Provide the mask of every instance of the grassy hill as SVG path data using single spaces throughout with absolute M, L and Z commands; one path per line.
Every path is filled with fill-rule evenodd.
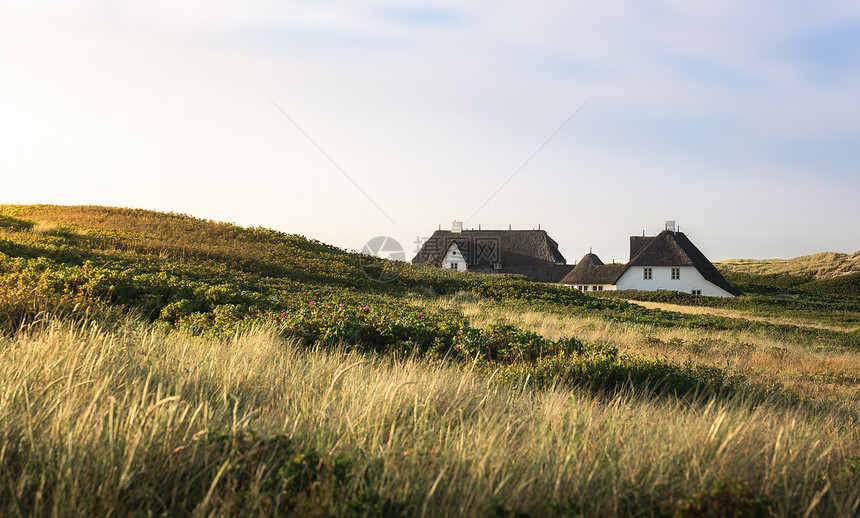
M 763 260 L 745 259 L 733 259 L 718 262 L 714 264 L 722 270 L 741 273 L 748 273 L 760 275 L 771 275 L 778 274 L 802 277 L 810 276 L 814 279 L 830 278 L 853 273 L 860 273 L 860 251 L 852 254 L 825 252 L 788 259 L 767 259 Z
M 404 263 L 393 263 L 345 251 L 298 235 L 286 234 L 262 228 L 243 228 L 232 224 L 201 220 L 187 216 L 132 209 L 94 207 L 20 206 L 0 205 L 0 252 L 30 266 L 33 274 L 40 273 L 60 297 L 75 298 L 77 293 L 85 294 L 89 300 L 101 300 L 137 310 L 153 321 L 168 316 L 164 311 L 179 317 L 192 313 L 216 311 L 220 306 L 232 305 L 246 313 L 296 308 L 315 299 L 355 303 L 377 299 L 379 294 L 403 294 L 416 291 L 445 293 L 471 289 L 504 292 L 506 286 L 517 288 L 509 293 L 545 300 L 585 301 L 576 293 L 551 286 L 536 286 L 522 280 L 497 278 L 497 285 L 481 277 L 457 275 L 435 269 L 420 268 Z
M 740 259 L 728 260 L 715 263 L 717 267 L 730 282 L 745 292 L 774 294 L 788 292 L 822 296 L 843 297 L 860 297 L 860 252 L 849 254 L 826 252 L 790 259 L 774 259 L 762 260 Z
M 860 504 L 860 333 L 743 318 L 661 311 L 512 277 L 471 275 L 389 262 L 355 254 L 297 235 L 170 214 L 121 208 L 0 205 L 0 510 L 0 515 L 79 515 L 514 516 L 855 516 Z M 744 309 L 850 322 L 860 321 L 860 309 L 851 298 L 750 296 Z M 730 303 L 697 297 L 695 304 Z

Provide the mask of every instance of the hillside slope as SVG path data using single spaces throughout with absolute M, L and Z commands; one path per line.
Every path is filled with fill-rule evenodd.
M 0 206 L 0 393 L 0 515 L 345 516 L 489 516 L 704 516 L 715 508 L 726 516 L 815 516 L 855 516 L 860 503 L 859 423 L 860 334 L 716 316 L 659 311 L 512 277 L 450 272 L 364 257 L 299 236 L 170 214 L 98 207 Z M 663 292 L 703 304 L 771 304 L 823 313 L 860 314 L 854 302 L 775 298 L 715 299 Z
M 726 260 L 714 263 L 719 269 L 739 273 L 748 273 L 762 275 L 782 274 L 796 276 L 810 276 L 816 280 L 860 272 L 860 251 L 851 254 L 828 252 L 824 252 L 788 259 L 766 259 L 762 260 L 748 259 L 734 259 Z
M 164 326 L 196 332 L 229 331 L 263 321 L 292 326 L 293 331 L 309 341 L 357 340 L 357 333 L 364 333 L 363 343 L 381 347 L 393 344 L 432 346 L 438 338 L 447 343 L 461 326 L 463 316 L 451 311 L 436 311 L 428 304 L 434 296 L 458 294 L 511 304 L 527 304 L 554 312 L 598 315 L 615 321 L 669 327 L 731 329 L 739 324 L 726 318 L 655 311 L 617 299 L 596 298 L 565 288 L 502 275 L 478 275 L 393 262 L 349 252 L 295 234 L 197 219 L 190 216 L 133 209 L 90 206 L 0 205 L 0 331 L 11 331 L 45 313 L 106 315 L 111 318 L 130 313 Z M 842 334 L 825 337 L 834 343 L 855 344 L 855 337 Z M 338 308 L 324 321 L 315 312 L 327 307 Z M 435 311 L 439 314 L 414 326 L 417 315 L 428 316 Z M 799 328 L 779 332 L 804 333 Z
M 825 252 L 789 259 L 769 259 L 765 260 L 737 259 L 722 261 L 715 264 L 724 276 L 734 285 L 746 293 L 754 293 L 774 295 L 781 293 L 795 294 L 802 293 L 813 296 L 844 298 L 853 298 L 860 297 L 860 251 L 850 254 Z
M 572 290 L 505 276 L 481 276 L 393 262 L 345 251 L 302 236 L 264 229 L 197 219 L 190 216 L 133 209 L 86 206 L 67 207 L 44 205 L 26 206 L 0 205 L 0 284 L 6 288 L 0 295 L 0 304 L 13 309 L 5 312 L 11 320 L 4 325 L 13 328 L 42 310 L 132 311 L 151 321 L 198 330 L 214 327 L 227 328 L 255 317 L 288 316 L 311 305 L 334 304 L 343 307 L 395 306 L 391 311 L 404 311 L 409 304 L 400 300 L 406 296 L 468 292 L 487 297 L 573 305 L 598 304 Z

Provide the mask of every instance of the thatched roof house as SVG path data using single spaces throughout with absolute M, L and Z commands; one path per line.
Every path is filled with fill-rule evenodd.
M 422 246 L 411 263 L 440 267 L 460 271 L 490 274 L 519 274 L 538 282 L 557 283 L 572 269 L 558 249 L 558 243 L 548 236 L 545 230 L 462 230 L 456 223 L 451 230 L 437 230 Z
M 694 245 L 684 233 L 675 230 L 673 221 L 671 226 L 656 236 L 649 237 L 631 236 L 630 241 L 630 261 L 625 265 L 604 265 L 596 255 L 589 253 L 560 283 L 583 291 L 620 290 L 630 289 L 647 291 L 670 290 L 710 296 L 737 296 L 742 294 L 728 283 L 701 251 Z
M 580 291 L 587 291 L 583 287 L 587 285 L 596 287 L 593 291 L 603 290 L 606 286 L 613 285 L 625 268 L 625 264 L 614 264 L 606 265 L 600 260 L 598 256 L 592 253 L 588 253 L 582 259 L 560 282 L 561 284 L 580 287 Z

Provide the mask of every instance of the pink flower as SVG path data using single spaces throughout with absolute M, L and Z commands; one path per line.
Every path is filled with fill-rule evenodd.
M 343 307 L 343 303 L 339 303 L 339 306 L 342 307 Z
M 293 324 L 289 324 L 289 328 L 292 328 L 290 329 L 294 328 L 294 325 Z
M 456 351 L 457 350 L 460 350 L 461 346 L 459 344 L 454 347 Z
M 370 310 L 369 306 L 365 306 L 364 310 L 365 312 L 369 312 Z
M 463 334 L 463 330 L 461 329 L 462 330 L 458 330 L 458 334 L 462 335 Z
M 310 304 L 310 306 L 313 306 L 314 305 L 314 301 L 311 301 Z
M 76 276 L 74 279 L 75 283 L 76 282 L 78 281 L 78 277 Z
M 418 319 L 422 318 L 422 314 L 420 313 L 418 313 L 417 316 L 417 318 L 420 318 Z
M 287 313 L 285 312 L 280 316 L 285 317 L 287 316 Z

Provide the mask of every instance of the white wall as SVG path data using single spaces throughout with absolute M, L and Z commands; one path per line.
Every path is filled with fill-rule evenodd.
M 615 285 L 607 284 L 564 284 L 567 287 L 581 291 L 585 291 L 589 292 L 596 291 L 611 291 L 617 289 Z M 599 290 L 598 286 L 603 287 Z
M 456 244 L 452 243 L 449 248 L 445 257 L 442 262 L 442 268 L 449 269 L 455 269 L 458 271 L 467 271 L 467 264 Z M 454 266 L 456 263 L 456 269 Z
M 680 267 L 680 279 L 675 280 L 671 279 L 671 267 L 652 267 L 652 276 L 651 280 L 644 279 L 644 267 L 637 266 L 629 268 L 618 280 L 616 284 L 618 290 L 639 290 L 646 291 L 669 290 L 690 293 L 695 289 L 700 290 L 702 296 L 732 297 L 732 294 L 704 279 L 695 267 L 691 266 Z

